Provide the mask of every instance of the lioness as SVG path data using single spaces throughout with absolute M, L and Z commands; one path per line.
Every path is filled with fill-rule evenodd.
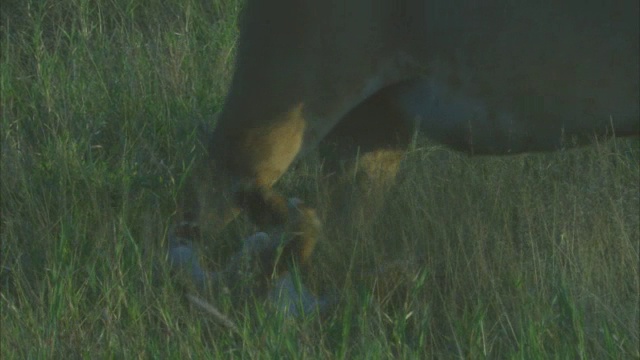
M 361 157 L 364 169 L 379 177 L 393 177 L 401 149 L 407 145 L 415 129 L 456 149 L 476 154 L 512 154 L 521 152 L 554 150 L 563 147 L 565 138 L 573 144 L 584 144 L 596 134 L 636 135 L 640 132 L 639 109 L 639 4 L 637 0 L 519 1 L 326 0 L 322 1 L 286 0 L 275 1 L 247 0 L 242 18 L 235 71 L 226 102 L 208 143 L 206 192 L 195 195 L 201 222 L 212 228 L 221 226 L 243 208 L 260 227 L 287 226 L 295 236 L 288 249 L 302 263 L 310 256 L 319 226 L 314 210 L 301 204 L 293 207 L 271 187 L 293 162 L 318 146 L 323 141 L 334 141 Z

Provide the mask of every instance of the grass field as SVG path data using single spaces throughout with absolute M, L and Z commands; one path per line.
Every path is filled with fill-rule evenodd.
M 201 153 L 196 129 L 220 109 L 232 70 L 239 4 L 235 1 L 176 1 L 110 0 L 24 1 L 8 0 L 1 3 L 1 180 L 0 359 L 47 358 L 421 358 L 640 359 L 640 184 L 640 145 L 637 139 L 610 141 L 571 151 L 503 157 L 467 157 L 419 139 L 410 152 L 381 215 L 369 226 L 353 220 L 347 227 L 328 226 L 313 260 L 317 268 L 306 280 L 318 293 L 332 293 L 338 303 L 326 315 L 287 320 L 257 302 L 239 310 L 224 302 L 216 305 L 239 326 L 235 333 L 185 300 L 183 288 L 165 270 L 166 237 L 178 192 L 194 156 Z M 318 161 L 310 158 L 285 176 L 278 186 L 284 193 L 301 197 L 326 212 Z M 208 265 L 214 268 L 239 246 L 239 239 L 251 230 L 239 220 L 220 238 L 201 245 Z

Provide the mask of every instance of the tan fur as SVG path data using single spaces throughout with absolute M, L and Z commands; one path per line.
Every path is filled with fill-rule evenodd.
M 250 216 L 263 227 L 288 225 L 304 244 L 295 249 L 312 249 L 316 241 L 303 233 L 316 233 L 317 216 L 310 210 L 292 219 L 286 200 L 270 188 L 294 161 L 324 142 L 335 145 L 339 154 L 351 158 L 360 153 L 360 169 L 373 178 L 392 179 L 397 171 L 401 151 L 408 143 L 414 128 L 455 148 L 473 153 L 503 154 L 557 149 L 574 136 L 579 144 L 598 134 L 613 132 L 620 135 L 639 134 L 639 77 L 638 0 L 606 1 L 468 1 L 462 2 L 405 0 L 276 1 L 248 0 L 241 26 L 236 68 L 226 103 L 208 145 L 209 157 L 205 165 L 208 190 L 195 201 L 205 201 L 218 210 L 203 221 L 218 228 L 237 213 L 231 199 L 241 208 L 249 209 Z M 311 251 L 295 250 L 305 260 Z

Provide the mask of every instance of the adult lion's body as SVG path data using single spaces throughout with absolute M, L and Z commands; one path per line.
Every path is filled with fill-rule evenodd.
M 228 190 L 233 188 L 237 205 L 248 208 L 255 221 L 269 225 L 290 222 L 291 208 L 270 188 L 293 162 L 326 139 L 335 139 L 351 150 L 361 146 L 360 154 L 375 165 L 380 153 L 397 151 L 407 144 L 414 129 L 458 149 L 480 154 L 497 154 L 558 149 L 571 137 L 579 144 L 594 135 L 614 131 L 619 135 L 639 134 L 639 69 L 638 2 L 634 0 L 608 1 L 426 1 L 366 0 L 314 1 L 292 0 L 274 1 L 248 0 L 241 25 L 236 67 L 229 94 L 209 143 L 209 166 L 224 186 L 212 185 L 215 206 L 227 208 Z M 210 220 L 223 218 L 218 211 Z M 390 164 L 391 174 L 398 167 Z

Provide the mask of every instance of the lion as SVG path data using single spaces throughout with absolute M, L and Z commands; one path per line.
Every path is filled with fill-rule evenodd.
M 260 229 L 280 229 L 292 234 L 287 256 L 302 264 L 308 261 L 322 224 L 313 208 L 302 203 L 293 206 L 272 187 L 293 163 L 323 144 L 332 144 L 344 158 L 358 157 L 358 169 L 372 179 L 371 186 L 393 182 L 404 152 L 416 131 L 448 146 L 475 155 L 493 155 L 552 150 L 589 143 L 595 135 L 636 136 L 640 133 L 639 97 L 639 5 L 637 0 L 605 1 L 465 1 L 377 0 L 275 1 L 247 0 L 242 13 L 235 69 L 226 100 L 207 143 L 207 155 L 195 176 L 205 184 L 185 197 L 185 213 L 209 229 L 220 229 L 243 210 Z

